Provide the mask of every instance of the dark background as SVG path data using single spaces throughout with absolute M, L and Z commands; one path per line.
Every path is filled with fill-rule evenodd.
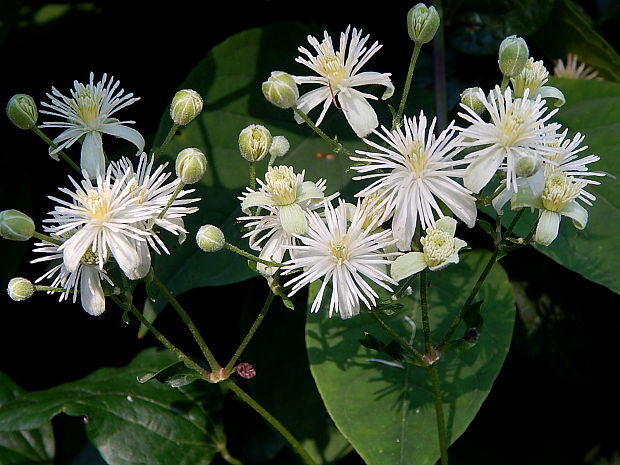
M 404 81 L 411 45 L 405 31 L 405 15 L 414 2 L 383 2 L 362 8 L 358 2 L 340 2 L 295 4 L 289 1 L 221 2 L 171 2 L 157 8 L 150 2 L 110 2 L 53 4 L 42 9 L 46 3 L 2 0 L 3 23 L 0 32 L 0 101 L 5 102 L 15 93 L 29 93 L 38 103 L 53 86 L 66 91 L 75 79 L 85 83 L 90 71 L 116 76 L 127 91 L 143 98 L 122 115 L 137 121 L 135 127 L 149 139 L 155 132 L 171 98 L 194 65 L 198 63 L 212 46 L 245 29 L 279 21 L 298 20 L 315 24 L 318 36 L 327 24 L 333 32 L 342 30 L 349 24 L 362 28 L 385 47 L 373 60 L 373 69 L 392 72 L 397 89 Z M 590 283 L 528 247 L 502 260 L 514 284 L 519 308 L 511 351 L 492 391 L 469 430 L 450 448 L 453 464 L 620 464 L 619 389 L 614 377 L 618 368 L 617 334 L 620 329 L 619 297 L 604 287 Z M 0 368 L 27 390 L 43 389 L 84 376 L 101 366 L 124 366 L 140 349 L 156 344 L 152 339 L 136 340 L 136 326 L 123 323 L 120 312 L 112 308 L 97 319 L 86 314 L 78 305 L 58 304 L 55 298 L 39 293 L 25 303 L 15 303 L 5 297 L 0 300 Z M 52 206 L 47 197 L 65 182 L 66 168 L 47 157 L 45 147 L 34 135 L 11 126 L 6 118 L 0 118 L 0 141 L 0 209 L 17 208 L 40 220 Z M 493 56 L 464 55 L 448 51 L 449 90 L 471 82 L 486 88 L 499 79 Z M 26 263 L 33 258 L 29 244 L 0 241 L 0 281 L 5 284 L 13 276 L 37 278 L 44 268 Z M 222 312 L 217 326 L 198 319 L 208 341 L 223 358 L 233 352 L 239 333 L 240 312 Z M 598 31 L 618 50 L 618 8 L 610 1 L 580 3 L 592 18 Z M 171 314 L 165 312 L 160 320 L 183 347 L 182 329 Z M 64 435 L 79 437 L 80 426 L 63 419 L 57 422 L 59 443 Z M 209 300 L 215 302 L 226 293 L 242 291 L 242 284 L 209 290 Z M 66 463 L 79 448 L 74 444 L 59 451 L 58 463 Z M 421 58 L 421 80 L 428 79 L 429 53 L 426 49 Z M 198 290 L 182 296 L 185 303 L 205 298 Z M 358 464 L 362 462 L 353 453 L 341 463 Z M 303 320 L 298 320 L 299 339 L 303 338 Z M 291 44 L 291 63 L 299 44 Z M 553 57 L 538 56 L 550 64 Z M 452 104 L 458 95 L 450 91 Z M 458 6 L 458 2 L 446 2 L 447 6 Z

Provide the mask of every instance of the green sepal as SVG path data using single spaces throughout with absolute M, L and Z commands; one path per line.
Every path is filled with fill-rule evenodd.
M 495 239 L 495 233 L 496 235 L 495 229 L 488 221 L 480 219 L 477 219 L 477 223 L 481 228 L 487 234 L 494 239 Z

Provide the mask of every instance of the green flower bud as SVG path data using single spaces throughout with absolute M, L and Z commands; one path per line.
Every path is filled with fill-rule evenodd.
M 33 98 L 25 94 L 15 94 L 9 101 L 6 108 L 6 112 L 8 117 L 13 124 L 19 128 L 25 130 L 35 128 L 38 117 L 38 112 L 36 104 Z
M 170 109 L 170 115 L 175 124 L 184 126 L 191 122 L 195 117 L 199 115 L 203 107 L 203 100 L 199 93 L 191 89 L 183 89 L 176 93 L 172 101 Z
M 34 286 L 31 281 L 24 278 L 19 277 L 11 279 L 7 287 L 7 292 L 10 298 L 15 301 L 23 301 L 31 297 L 35 290 Z
M 260 161 L 268 152 L 271 146 L 272 140 L 272 136 L 268 129 L 260 125 L 250 125 L 241 131 L 239 138 L 239 148 L 242 156 L 247 160 L 251 162 Z
M 423 3 L 419 3 L 410 9 L 407 15 L 407 25 L 410 38 L 415 42 L 421 44 L 427 43 L 431 41 L 437 32 L 440 22 L 440 18 L 438 12 L 433 6 L 427 8 Z
M 262 83 L 262 90 L 263 94 L 268 101 L 279 108 L 287 109 L 292 107 L 296 104 L 299 97 L 299 93 L 297 85 L 290 75 L 281 71 L 273 71 L 267 81 Z
M 0 236 L 8 240 L 21 241 L 27 241 L 32 237 L 35 231 L 35 224 L 31 218 L 18 210 L 6 210 L 1 212 L 0 213 Z
M 541 165 L 541 161 L 539 156 L 533 151 L 529 151 L 527 152 L 520 152 L 517 157 L 515 164 L 515 174 L 519 177 L 529 177 L 533 175 L 537 172 Z
M 225 244 L 225 237 L 221 229 L 213 225 L 204 225 L 199 228 L 196 237 L 196 241 L 200 249 L 206 252 L 216 252 L 222 249 Z
M 177 155 L 175 166 L 177 177 L 179 177 L 184 184 L 192 184 L 198 182 L 203 176 L 207 168 L 207 160 L 205 155 L 199 150 L 195 148 L 186 148 Z
M 480 87 L 466 88 L 461 94 L 461 103 L 472 109 L 476 113 L 480 115 L 484 112 L 486 108 L 484 104 L 484 93 Z
M 529 57 L 529 51 L 526 43 L 523 38 L 513 35 L 504 39 L 500 45 L 499 50 L 499 57 L 498 61 L 499 67 L 503 75 L 507 77 L 514 77 L 520 74 L 524 68 Z
M 274 136 L 272 140 L 271 146 L 269 150 L 270 155 L 274 157 L 280 157 L 284 156 L 288 152 L 290 148 L 290 144 L 287 138 L 283 136 Z

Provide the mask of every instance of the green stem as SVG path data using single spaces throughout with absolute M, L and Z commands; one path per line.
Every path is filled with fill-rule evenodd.
M 250 161 L 249 164 L 249 185 L 250 189 L 255 190 L 256 188 L 256 162 Z
M 393 120 L 392 131 L 401 126 L 405 106 L 408 94 L 410 90 L 412 79 L 413 74 L 415 67 L 422 45 L 422 44 L 416 42 L 412 53 L 409 66 L 404 88 L 403 91 L 397 113 Z
M 165 214 L 173 203 L 174 201 L 185 186 L 184 182 L 180 182 L 173 193 L 171 197 L 164 208 L 160 213 L 158 216 L 158 219 L 162 219 L 165 215 Z
M 371 318 L 393 339 L 404 349 L 416 359 L 425 365 L 426 363 L 424 356 L 414 348 L 403 338 L 385 323 L 379 316 L 374 313 L 370 313 Z
M 62 292 L 62 293 L 66 292 L 66 289 L 62 288 L 53 287 L 41 285 L 35 285 L 34 287 L 35 291 L 39 291 L 56 292 Z
M 511 233 L 513 229 L 521 218 L 526 209 L 522 208 L 516 213 L 516 214 L 513 218 L 507 229 L 503 235 L 496 241 L 496 248 L 501 247 L 501 246 L 509 236 Z
M 152 282 L 159 290 L 177 312 L 192 334 L 209 364 L 210 367 L 213 372 L 218 372 L 221 368 L 206 344 L 200 333 L 183 307 L 160 280 L 153 274 Z
M 353 153 L 347 149 L 341 144 L 335 140 L 331 138 L 315 125 L 309 117 L 303 112 L 296 107 L 293 107 L 294 112 L 308 124 L 314 132 L 332 146 L 333 150 L 337 153 L 343 153 L 350 157 Z
M 306 465 L 316 465 L 314 461 L 299 442 L 285 427 L 257 402 L 231 380 L 226 380 L 225 383 L 238 397 L 260 415 L 278 431 L 288 442 Z
M 420 300 L 423 328 L 425 348 L 425 355 L 430 360 L 434 360 L 433 348 L 432 343 L 429 317 L 428 313 L 427 290 L 427 269 L 420 271 Z
M 274 294 L 270 291 L 266 300 L 260 312 L 252 326 L 246 335 L 238 348 L 233 356 L 228 363 L 225 368 L 225 373 L 229 374 L 232 372 L 237 361 L 243 352 L 254 335 L 256 331 L 262 322 L 268 311 L 274 298 Z
M 438 29 L 433 40 L 433 65 L 434 87 L 434 95 L 437 119 L 436 131 L 439 133 L 447 127 L 447 95 L 446 82 L 445 59 L 445 47 L 443 19 L 440 22 Z M 438 12 L 441 18 L 443 18 L 443 12 L 441 0 L 433 0 L 432 3 Z
M 501 85 L 501 92 L 504 93 L 509 83 L 509 77 L 503 76 L 503 77 Z
M 155 159 L 165 150 L 177 131 L 179 129 L 180 125 L 176 124 L 173 124 L 164 141 L 160 147 L 153 153 L 153 159 Z
M 279 263 L 264 260 L 249 253 L 241 249 L 240 249 L 233 245 L 225 242 L 224 247 L 226 249 L 236 253 L 250 260 L 272 267 L 282 267 L 283 265 Z
M 31 128 L 33 132 L 37 135 L 44 141 L 53 149 L 57 149 L 57 145 L 43 133 L 38 127 L 35 126 Z M 63 151 L 61 150 L 57 152 L 58 156 L 66 162 L 76 171 L 81 175 L 82 171 L 80 167 L 70 159 L 68 155 Z
M 448 449 L 444 416 L 441 396 L 439 379 L 437 367 L 434 363 L 429 368 L 433 393 L 437 423 L 437 431 L 438 435 L 441 459 L 441 465 L 449 465 L 448 456 Z
M 33 234 L 33 238 L 34 237 L 45 242 L 46 242 L 57 245 L 61 245 L 62 241 L 58 239 L 49 236 L 35 231 Z

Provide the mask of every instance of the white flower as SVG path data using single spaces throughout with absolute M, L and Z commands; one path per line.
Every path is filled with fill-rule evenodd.
M 295 174 L 292 167 L 279 166 L 277 167 L 268 167 L 264 182 L 258 178 L 260 189 L 256 190 L 248 189 L 240 198 L 242 211 L 247 214 L 257 206 L 259 211 L 254 215 L 241 217 L 237 219 L 247 222 L 245 226 L 251 230 L 242 237 L 249 237 L 249 245 L 254 250 L 260 251 L 259 258 L 281 263 L 288 246 L 293 244 L 293 234 L 304 234 L 308 228 L 308 224 L 305 212 L 323 206 L 319 201 L 324 198 L 325 180 L 320 180 L 316 183 L 304 180 L 305 172 Z M 264 274 L 271 275 L 274 270 L 270 267 L 257 263 L 258 270 Z M 259 214 L 261 209 L 265 209 L 267 213 L 263 215 Z
M 555 106 L 560 107 L 565 104 L 565 98 L 562 92 L 555 87 L 543 85 L 548 81 L 549 74 L 542 61 L 535 61 L 531 56 L 526 62 L 525 66 L 518 76 L 510 78 L 514 91 L 515 97 L 524 97 L 526 89 L 529 89 L 529 97 L 534 99 L 539 95 L 543 98 L 552 98 L 556 99 Z
M 594 70 L 584 63 L 579 63 L 579 57 L 575 54 L 569 53 L 567 57 L 567 63 L 565 65 L 562 59 L 558 59 L 555 63 L 554 70 L 554 76 L 559 78 L 574 79 L 602 80 L 597 71 Z
M 46 122 L 40 127 L 45 128 L 51 127 L 66 129 L 52 141 L 59 146 L 55 149 L 50 149 L 50 154 L 57 159 L 57 152 L 70 146 L 83 137 L 81 153 L 81 168 L 86 171 L 91 179 L 96 179 L 97 175 L 103 175 L 105 168 L 105 161 L 102 143 L 102 134 L 108 134 L 125 139 L 135 145 L 138 149 L 138 153 L 142 152 L 145 142 L 140 132 L 125 125 L 134 121 L 120 121 L 110 115 L 140 99 L 133 98 L 133 94 L 125 94 L 123 89 L 116 91 L 120 83 L 112 78 L 108 81 L 105 73 L 101 81 L 94 83 L 94 76 L 91 72 L 89 83 L 85 85 L 74 80 L 74 89 L 70 90 L 70 97 L 61 94 L 56 88 L 52 88 L 52 94 L 46 94 L 52 103 L 41 102 L 43 106 L 52 111 L 41 110 L 42 113 L 59 117 L 63 121 Z
M 455 264 L 459 262 L 459 258 L 458 253 L 463 247 L 467 246 L 466 242 L 454 236 L 456 229 L 457 222 L 453 218 L 447 217 L 443 217 L 437 221 L 435 227 L 426 229 L 426 236 L 420 239 L 423 248 L 423 252 L 411 252 L 398 257 L 391 266 L 391 276 L 398 281 L 428 268 L 432 271 L 440 270 L 446 267 L 450 264 Z
M 555 113 L 557 109 L 546 114 L 546 102 L 538 95 L 535 100 L 528 99 L 529 89 L 525 90 L 524 97 L 513 100 L 510 87 L 503 94 L 497 86 L 487 100 L 482 93 L 480 97 L 489 113 L 491 121 L 487 122 L 467 106 L 461 105 L 467 112 L 458 114 L 472 125 L 466 128 L 459 128 L 463 140 L 459 143 L 464 147 L 479 148 L 465 157 L 471 161 L 463 176 L 464 185 L 474 193 L 480 192 L 489 182 L 498 169 L 505 168 L 507 189 L 513 188 L 518 189 L 516 181 L 515 163 L 520 156 L 527 156 L 531 150 L 544 158 L 554 151 L 549 142 L 555 140 L 555 130 L 560 127 L 557 123 L 545 124 Z
M 95 316 L 99 315 L 105 311 L 105 298 L 101 282 L 105 280 L 113 287 L 113 283 L 105 271 L 98 266 L 98 258 L 91 251 L 85 254 L 75 270 L 71 271 L 63 264 L 63 254 L 58 245 L 47 242 L 35 243 L 34 252 L 46 254 L 46 256 L 35 259 L 30 263 L 57 260 L 56 264 L 44 274 L 36 280 L 37 283 L 46 278 L 52 279 L 51 287 L 65 288 L 65 290 L 60 296 L 60 301 L 68 299 L 69 294 L 73 292 L 73 302 L 75 303 L 79 293 L 82 306 L 87 313 Z
M 340 37 L 339 50 L 335 51 L 331 38 L 325 31 L 322 43 L 312 36 L 308 36 L 308 40 L 316 52 L 316 56 L 304 47 L 299 47 L 299 51 L 306 56 L 299 56 L 296 61 L 308 67 L 320 76 L 292 76 L 297 84 L 317 84 L 321 86 L 301 96 L 296 105 L 302 112 L 307 113 L 323 102 L 322 111 L 315 124 L 319 126 L 332 102 L 338 108 L 337 100 L 354 132 L 360 137 L 368 135 L 378 124 L 377 115 L 366 99 L 377 100 L 376 96 L 353 89 L 355 87 L 373 84 L 381 85 L 387 87 L 381 99 L 387 99 L 393 94 L 394 88 L 388 73 L 366 72 L 358 72 L 362 67 L 381 47 L 376 41 L 369 49 L 365 46 L 370 36 L 361 37 L 362 32 L 354 28 L 349 42 L 350 25 Z M 302 123 L 301 119 L 296 115 L 297 122 Z
M 363 163 L 351 167 L 360 173 L 373 173 L 355 177 L 356 180 L 377 178 L 374 182 L 357 194 L 358 197 L 364 197 L 383 190 L 386 211 L 394 211 L 392 222 L 392 230 L 398 248 L 405 251 L 411 249 L 411 242 L 419 219 L 422 228 L 434 225 L 437 217 L 444 217 L 437 200 L 441 201 L 458 217 L 470 227 L 474 225 L 477 214 L 475 200 L 470 191 L 456 182 L 453 178 L 463 177 L 464 169 L 454 168 L 467 163 L 467 161 L 453 159 L 459 152 L 458 141 L 453 137 L 454 131 L 452 124 L 437 137 L 433 135 L 436 119 L 427 128 L 427 119 L 421 111 L 419 119 L 405 117 L 404 132 L 401 128 L 391 131 L 382 126 L 383 133 L 377 131 L 373 132 L 386 143 L 387 148 L 365 138 L 364 141 L 379 152 L 355 151 L 364 157 L 351 157 L 351 160 Z
M 318 311 L 328 282 L 332 284 L 332 290 L 329 311 L 330 318 L 335 311 L 344 319 L 358 314 L 360 310 L 360 301 L 368 308 L 372 308 L 376 303 L 378 296 L 367 280 L 391 291 L 389 284 L 396 284 L 386 273 L 386 265 L 391 263 L 390 257 L 399 253 L 387 253 L 382 250 L 394 243 L 389 230 L 372 233 L 373 224 L 363 229 L 365 219 L 363 215 L 364 209 L 358 208 L 350 224 L 348 223 L 345 203 L 341 200 L 338 208 L 334 208 L 329 202 L 324 201 L 325 220 L 315 212 L 309 212 L 309 229 L 305 236 L 295 235 L 302 244 L 288 246 L 293 252 L 293 258 L 285 263 L 284 270 L 291 271 L 299 269 L 304 270 L 287 283 L 293 286 L 289 295 L 293 295 L 305 286 L 319 279 L 324 279 L 311 308 L 312 313 Z

